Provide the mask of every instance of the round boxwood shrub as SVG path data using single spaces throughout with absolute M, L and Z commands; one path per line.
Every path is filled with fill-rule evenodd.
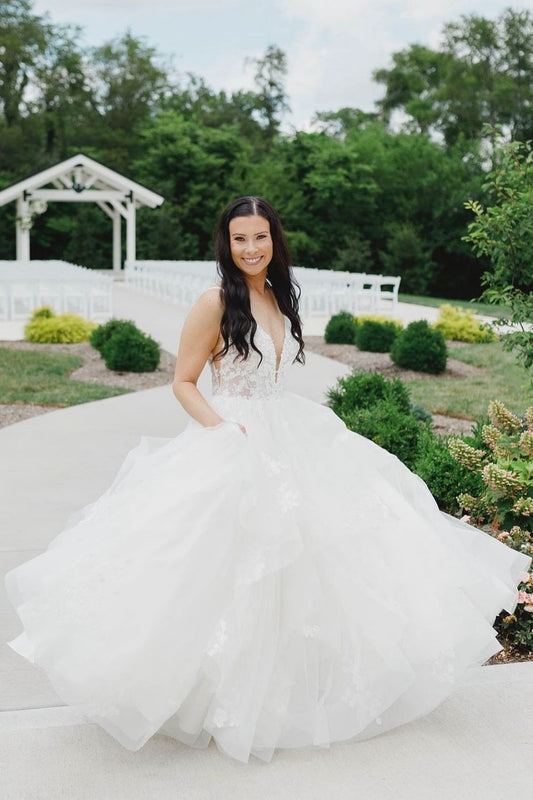
M 374 352 L 390 352 L 393 344 L 399 332 L 398 326 L 390 321 L 381 322 L 373 320 L 367 319 L 356 326 L 355 343 L 360 350 Z
M 389 379 L 377 373 L 366 373 L 354 371 L 350 376 L 338 379 L 336 387 L 328 390 L 329 405 L 345 423 L 348 428 L 370 439 L 400 458 L 407 466 L 412 467 L 418 455 L 420 434 L 423 426 L 413 414 L 408 391 L 404 383 L 399 378 Z
M 103 355 L 105 347 L 113 335 L 119 331 L 128 331 L 133 332 L 139 330 L 133 322 L 128 320 L 121 320 L 113 318 L 109 320 L 105 323 L 98 326 L 92 333 L 90 339 L 91 346 Z
M 72 344 L 87 341 L 96 325 L 77 315 L 71 314 L 64 314 L 56 316 L 51 309 L 44 307 L 35 311 L 24 330 L 26 340 L 35 343 L 49 343 Z
M 144 372 L 154 371 L 158 366 L 160 359 L 160 348 L 156 341 L 150 336 L 145 334 L 133 325 L 133 329 L 123 326 L 111 335 L 103 348 L 102 354 L 107 367 L 115 371 Z
M 425 319 L 410 323 L 400 334 L 393 343 L 391 354 L 392 361 L 399 367 L 433 374 L 437 374 L 445 370 L 447 359 L 447 351 L 446 344 L 443 334 L 438 330 L 431 328 Z
M 341 418 L 359 409 L 368 409 L 374 407 L 378 402 L 385 401 L 389 402 L 398 408 L 403 413 L 407 414 L 411 413 L 411 404 L 408 391 L 404 383 L 398 378 L 388 379 L 379 373 L 371 372 L 362 372 L 355 370 L 349 375 L 338 379 L 336 386 L 328 390 L 328 404 Z
M 391 401 L 381 400 L 370 408 L 364 408 L 355 410 L 344 417 L 344 421 L 348 428 L 366 437 L 396 456 L 408 467 L 412 468 L 416 462 L 419 454 L 419 443 L 423 426 L 412 414 L 403 412 Z
M 345 344 L 354 344 L 355 340 L 356 324 L 353 317 L 349 312 L 342 311 L 331 317 L 326 326 L 324 334 L 324 339 L 326 343 Z

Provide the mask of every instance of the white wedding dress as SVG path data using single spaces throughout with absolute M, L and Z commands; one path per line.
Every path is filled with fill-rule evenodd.
M 269 762 L 276 748 L 327 747 L 334 741 L 368 738 L 428 713 L 452 692 L 466 672 L 500 650 L 492 624 L 500 610 L 514 611 L 518 585 L 531 560 L 482 532 L 441 513 L 424 483 L 391 454 L 347 428 L 330 409 L 283 390 L 282 381 L 298 350 L 286 319 L 284 344 L 278 367 L 272 339 L 259 327 L 255 339 L 264 359 L 253 351 L 244 363 L 230 351 L 213 373 L 213 405 L 226 422 L 208 430 L 193 421 L 175 439 L 143 439 L 127 456 L 112 486 L 95 502 L 78 513 L 45 552 L 8 573 L 5 586 L 25 629 L 9 646 L 45 670 L 58 695 L 114 736 L 125 747 L 136 751 L 157 731 L 194 747 L 207 747 L 212 736 L 221 752 L 245 762 L 253 755 Z M 246 437 L 236 422 L 246 425 Z

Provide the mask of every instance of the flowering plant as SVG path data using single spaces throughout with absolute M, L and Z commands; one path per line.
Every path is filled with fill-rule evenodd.
M 468 469 L 478 473 L 482 477 L 483 489 L 479 495 L 462 494 L 458 496 L 458 502 L 468 513 L 467 519 L 471 523 L 486 530 L 505 544 L 528 555 L 533 555 L 533 406 L 527 409 L 522 419 L 512 413 L 499 401 L 491 401 L 488 410 L 490 424 L 484 425 L 481 431 L 482 439 L 488 450 L 477 449 L 455 437 L 449 440 L 449 449 L 453 457 Z M 505 631 L 510 642 L 518 647 L 533 650 L 533 572 L 522 575 L 522 580 L 518 587 L 518 602 L 514 614 L 500 615 L 495 625 Z

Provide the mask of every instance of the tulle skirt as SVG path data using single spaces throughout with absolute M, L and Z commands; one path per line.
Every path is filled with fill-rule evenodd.
M 331 410 L 286 391 L 270 401 L 216 395 L 211 402 L 227 421 L 209 430 L 192 421 L 183 433 L 172 439 L 144 439 L 129 453 L 108 492 L 76 514 L 43 553 L 6 574 L 7 592 L 23 623 L 23 632 L 9 644 L 13 649 L 45 670 L 58 695 L 105 729 L 125 747 L 136 751 L 158 731 L 194 747 L 207 747 L 212 737 L 221 751 L 245 763 L 251 754 L 269 762 L 276 748 L 327 747 L 334 741 L 364 739 L 428 713 L 450 694 L 467 671 L 501 650 L 492 625 L 500 610 L 514 611 L 518 585 L 531 560 L 484 533 L 439 511 L 425 484 L 395 457 L 347 428 Z

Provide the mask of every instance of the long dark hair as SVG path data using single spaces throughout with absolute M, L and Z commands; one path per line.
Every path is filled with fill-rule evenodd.
M 288 246 L 279 216 L 270 203 L 259 197 L 246 196 L 236 199 L 222 212 L 216 229 L 215 240 L 215 249 L 218 272 L 221 278 L 221 285 L 225 309 L 222 317 L 220 330 L 224 341 L 224 346 L 215 356 L 224 356 L 232 344 L 244 361 L 249 356 L 250 347 L 263 356 L 253 340 L 258 326 L 252 315 L 248 288 L 244 275 L 233 261 L 230 246 L 229 222 L 236 217 L 260 216 L 268 220 L 273 244 L 273 256 L 267 271 L 267 283 L 271 286 L 281 312 L 290 319 L 291 334 L 299 344 L 299 349 L 295 360 L 304 362 L 304 342 L 302 337 L 301 322 L 298 311 L 299 305 L 300 287 L 291 273 L 291 260 Z

